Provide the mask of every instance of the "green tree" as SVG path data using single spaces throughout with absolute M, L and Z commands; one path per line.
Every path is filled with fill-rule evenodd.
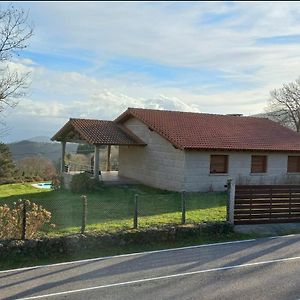
M 3 143 L 0 142 L 0 184 L 13 182 L 15 179 L 16 173 L 16 169 L 14 163 L 13 163 L 11 154 L 8 146 Z

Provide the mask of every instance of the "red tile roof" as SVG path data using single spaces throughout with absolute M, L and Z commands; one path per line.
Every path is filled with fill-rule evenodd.
M 282 126 L 277 123 L 265 118 L 250 117 L 210 114 L 173 111 L 167 111 L 146 109 L 134 108 L 129 108 L 114 121 L 121 124 L 130 118 L 135 117 L 169 141 L 176 147 L 180 149 L 232 150 L 247 151 L 271 151 L 300 152 L 300 134 Z
M 71 118 L 52 138 L 52 140 L 62 141 L 63 140 L 71 140 L 73 139 L 67 136 L 73 131 L 78 134 L 79 134 L 80 138 L 91 144 L 108 145 L 145 145 L 145 143 L 125 127 L 112 121 L 95 120 L 87 119 L 77 119 Z

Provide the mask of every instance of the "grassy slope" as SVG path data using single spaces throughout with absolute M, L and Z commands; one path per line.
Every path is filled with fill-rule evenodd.
M 143 186 L 135 186 L 130 188 L 122 188 L 118 187 L 106 188 L 101 192 L 88 195 L 89 209 L 88 215 L 89 223 L 88 229 L 112 230 L 122 227 L 132 227 L 133 203 L 134 194 L 138 193 L 140 195 L 139 208 L 141 216 L 140 223 L 143 227 L 149 224 L 154 224 L 172 222 L 180 222 L 180 198 L 178 194 L 154 189 Z M 29 184 L 13 184 L 0 186 L 0 203 L 11 203 L 21 198 L 26 198 L 41 204 L 53 213 L 53 218 L 52 222 L 58 224 L 56 233 L 69 232 L 78 232 L 81 218 L 80 209 L 81 211 L 80 195 L 76 195 L 66 191 L 53 192 L 34 188 Z M 196 239 L 186 239 L 172 243 L 168 242 L 140 245 L 129 245 L 104 249 L 83 249 L 80 253 L 43 258 L 24 257 L 16 256 L 8 260 L 0 261 L 0 270 L 82 259 L 136 252 L 170 248 L 216 242 L 251 238 L 259 235 L 232 233 L 220 236 L 204 235 Z M 187 200 L 187 221 L 216 220 L 225 220 L 225 195 L 221 193 L 214 194 L 190 194 Z
M 111 231 L 123 228 L 131 228 L 134 208 L 134 195 L 139 194 L 139 227 L 152 226 L 173 223 L 180 223 L 181 217 L 181 202 L 179 193 L 169 192 L 138 185 L 129 187 L 106 187 L 100 192 L 87 194 L 88 200 L 88 223 L 87 230 L 96 230 Z M 51 234 L 56 234 L 78 232 L 81 222 L 81 215 L 82 207 L 80 195 L 71 193 L 70 191 L 48 191 L 34 188 L 29 184 L 12 184 L 0 186 L 0 204 L 5 203 L 9 204 L 21 198 L 25 198 L 40 204 L 52 213 L 52 223 L 56 224 L 56 228 L 51 230 Z M 225 220 L 225 197 L 224 193 L 199 194 L 195 193 L 187 195 L 187 214 L 186 216 L 187 222 L 194 222 L 218 220 Z

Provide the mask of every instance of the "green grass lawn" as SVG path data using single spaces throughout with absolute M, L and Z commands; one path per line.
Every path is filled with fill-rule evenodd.
M 104 187 L 101 191 L 87 194 L 88 201 L 87 230 L 91 231 L 95 230 L 100 231 L 112 231 L 132 228 L 133 224 L 134 202 L 134 195 L 138 194 L 139 227 L 156 226 L 167 224 L 179 224 L 181 220 L 181 199 L 179 193 L 164 191 L 141 185 L 124 187 Z M 82 206 L 80 195 L 65 190 L 57 191 L 49 191 L 32 187 L 31 184 L 12 184 L 0 186 L 0 205 L 5 203 L 10 205 L 15 201 L 21 198 L 30 200 L 41 205 L 52 213 L 52 217 L 51 222 L 56 225 L 54 229 L 45 226 L 43 234 L 56 235 L 74 233 L 79 232 L 82 218 Z M 189 193 L 186 199 L 186 219 L 187 223 L 207 221 L 223 221 L 226 217 L 226 195 L 223 193 Z

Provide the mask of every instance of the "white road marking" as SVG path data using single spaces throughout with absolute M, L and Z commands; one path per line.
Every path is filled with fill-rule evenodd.
M 291 235 L 280 236 L 276 236 L 264 238 L 252 239 L 233 241 L 216 243 L 196 245 L 192 246 L 183 247 L 166 249 L 149 251 L 141 252 L 137 252 L 128 254 L 124 254 L 111 256 L 101 257 L 88 259 L 66 262 L 50 264 L 27 267 L 0 271 L 0 275 L 4 273 L 23 271 L 29 270 L 33 270 L 43 268 L 59 266 L 77 264 L 88 262 L 99 261 L 108 259 L 135 256 L 147 254 L 151 254 L 158 253 L 168 252 L 184 250 L 200 248 L 216 246 L 228 245 L 233 244 L 253 242 L 264 239 L 277 239 L 291 237 L 296 236 L 296 234 L 289 234 Z
M 41 295 L 24 298 L 20 298 L 16 300 L 25 300 L 42 299 L 42 298 L 58 296 L 71 294 L 95 290 L 113 287 L 124 286 L 138 283 L 142 283 L 156 281 L 166 279 L 182 277 L 199 274 L 211 272 L 228 270 L 241 268 L 268 264 L 286 262 L 288 261 L 299 260 L 300 256 L 296 256 L 298 257 L 294 257 L 278 259 L 265 261 L 249 263 L 237 265 L 228 266 L 196 271 L 191 272 L 181 273 L 156 277 L 142 279 L 123 282 L 109 284 L 91 287 L 73 290 Z
M 43 265 L 13 269 L 8 270 L 0 271 L 0 274 L 4 273 L 31 270 L 42 268 L 52 267 L 72 264 L 89 262 L 98 261 L 115 258 L 119 258 L 126 257 L 142 255 L 146 254 L 150 254 L 166 252 L 185 250 L 199 248 L 214 246 L 233 244 L 251 242 L 256 241 L 256 239 L 250 239 L 246 240 L 232 241 L 218 243 L 206 244 L 191 246 L 176 248 L 165 249 L 159 250 L 140 252 L 110 256 L 94 258 L 74 261 L 59 263 L 44 265 Z

